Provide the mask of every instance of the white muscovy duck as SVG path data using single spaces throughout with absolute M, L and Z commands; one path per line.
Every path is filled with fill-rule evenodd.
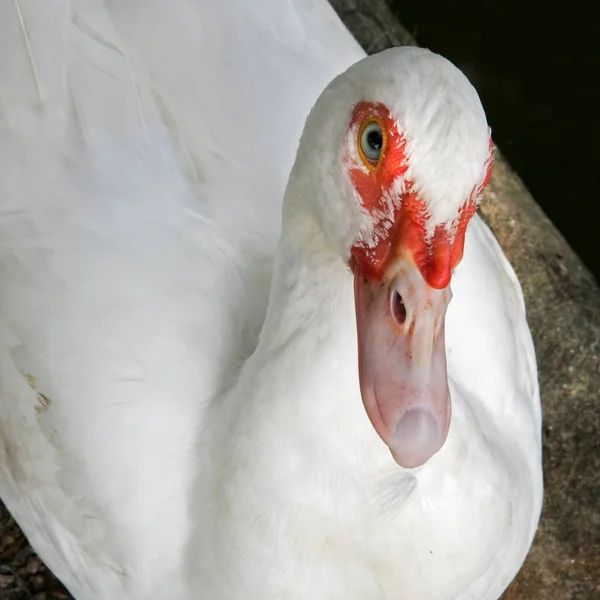
M 425 50 L 401 47 L 367 58 L 324 0 L 197 1 L 189 0 L 16 0 L 0 4 L 0 495 L 39 554 L 78 599 L 242 600 L 496 599 L 519 570 L 533 538 L 541 506 L 540 411 L 534 354 L 518 282 L 492 235 L 476 215 L 464 235 L 490 167 L 489 131 L 477 94 L 463 75 L 446 60 Z

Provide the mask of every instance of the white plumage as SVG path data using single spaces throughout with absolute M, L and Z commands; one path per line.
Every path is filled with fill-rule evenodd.
M 0 7 L 0 495 L 40 555 L 78 600 L 372 599 L 477 600 L 497 598 L 517 572 L 531 543 L 541 506 L 540 411 L 534 354 L 517 279 L 487 227 L 476 216 L 468 230 L 464 260 L 455 272 L 446 330 L 448 370 L 454 410 L 450 432 L 443 449 L 418 470 L 400 469 L 369 422 L 359 396 L 352 276 L 345 263 L 362 217 L 341 183 L 329 142 L 347 122 L 352 103 L 366 93 L 399 102 L 403 128 L 415 135 L 414 177 L 429 202 L 432 220 L 442 222 L 458 208 L 453 198 L 477 185 L 488 139 L 483 116 L 461 126 L 453 118 L 443 127 L 430 115 L 436 145 L 421 126 L 432 89 L 443 84 L 415 69 L 409 83 L 393 73 L 411 64 L 450 74 L 442 60 L 420 50 L 396 50 L 350 72 L 324 105 L 340 109 L 310 118 L 333 136 L 310 134 L 310 121 L 287 192 L 283 231 L 274 263 L 284 192 L 306 116 L 326 85 L 364 54 L 323 0 L 198 1 L 186 0 L 7 0 Z M 479 115 L 476 96 L 458 75 L 451 105 Z M 442 171 L 446 160 L 464 169 Z M 344 80 L 357 98 L 343 96 Z

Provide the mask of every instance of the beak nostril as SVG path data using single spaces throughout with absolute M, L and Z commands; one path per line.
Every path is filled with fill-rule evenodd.
M 390 303 L 391 307 L 391 312 L 394 319 L 399 326 L 404 325 L 407 317 L 407 313 L 405 305 L 401 296 L 395 289 L 391 295 Z

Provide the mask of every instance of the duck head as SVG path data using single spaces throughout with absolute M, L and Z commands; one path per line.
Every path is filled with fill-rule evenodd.
M 403 46 L 363 59 L 338 77 L 326 88 L 309 115 L 299 147 L 296 167 L 301 166 L 305 200 L 325 237 L 353 272 L 361 395 L 369 420 L 400 466 L 411 468 L 424 464 L 443 446 L 449 429 L 451 414 L 444 334 L 445 313 L 452 296 L 450 286 L 453 271 L 462 258 L 466 229 L 489 177 L 492 158 L 490 131 L 478 95 L 465 76 L 447 60 L 424 49 Z

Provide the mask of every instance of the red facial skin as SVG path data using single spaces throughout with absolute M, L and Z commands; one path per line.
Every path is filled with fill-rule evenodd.
M 492 163 L 492 142 L 490 139 L 490 154 L 487 164 L 487 171 L 483 182 L 475 188 L 459 212 L 452 240 L 448 235 L 445 224 L 438 225 L 431 238 L 427 241 L 426 231 L 427 215 L 425 205 L 415 192 L 412 182 L 404 181 L 404 193 L 394 207 L 393 225 L 386 227 L 380 222 L 375 225 L 378 243 L 372 248 L 360 243 L 355 244 L 352 249 L 351 268 L 358 267 L 363 276 L 372 281 L 380 281 L 401 250 L 408 250 L 427 283 L 434 289 L 443 289 L 449 285 L 452 272 L 462 258 L 466 228 L 476 210 L 477 200 L 488 182 Z M 351 130 L 360 131 L 361 124 L 372 119 L 380 122 L 384 131 L 384 148 L 377 164 L 372 163 L 361 154 L 358 135 L 357 142 L 363 163 L 367 168 L 367 173 L 362 165 L 350 166 L 349 174 L 365 208 L 377 219 L 377 213 L 386 210 L 385 198 L 390 192 L 397 178 L 402 177 L 408 169 L 405 138 L 398 130 L 389 110 L 382 103 L 360 102 L 355 108 L 350 125 Z

